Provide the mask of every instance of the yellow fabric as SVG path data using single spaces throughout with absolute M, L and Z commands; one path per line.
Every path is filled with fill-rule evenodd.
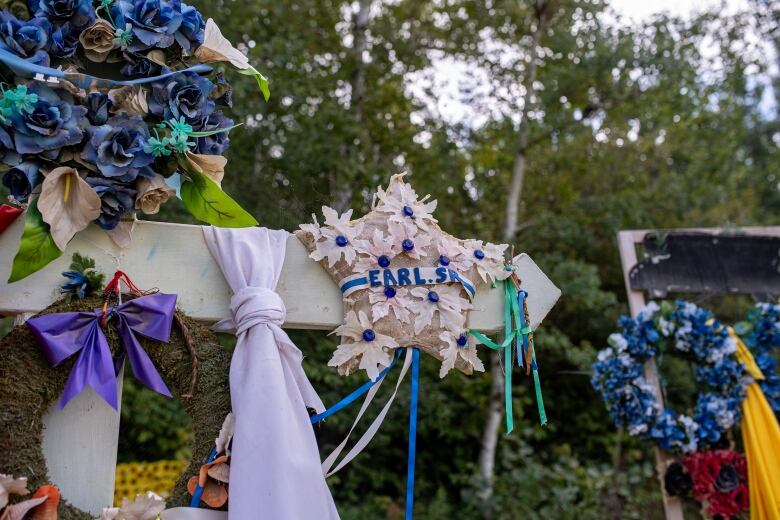
M 743 414 L 741 427 L 748 469 L 751 520 L 780 520 L 780 426 L 758 383 L 752 383 L 747 388 L 746 398 L 743 402 Z M 737 359 L 743 364 L 750 375 L 756 380 L 765 379 L 752 355 L 730 327 L 729 332 L 737 342 Z

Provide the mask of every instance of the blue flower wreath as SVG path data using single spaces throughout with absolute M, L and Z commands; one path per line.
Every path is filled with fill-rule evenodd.
M 718 443 L 727 431 L 737 424 L 740 418 L 740 406 L 750 379 L 743 367 L 732 354 L 736 351 L 736 342 L 710 312 L 684 300 L 673 303 L 665 303 L 660 307 L 654 303 L 649 304 L 635 319 L 625 316 L 618 321 L 622 331 L 609 336 L 609 347 L 599 352 L 597 361 L 593 366 L 592 386 L 602 394 L 614 423 L 625 428 L 632 435 L 654 440 L 662 449 L 673 452 L 692 453 L 703 447 Z M 696 381 L 701 390 L 698 394 L 693 417 L 659 405 L 652 387 L 644 377 L 644 363 L 662 352 L 678 352 L 694 362 Z
M 734 326 L 741 337 L 746 337 L 745 343 L 753 355 L 757 364 L 764 376 L 764 380 L 758 382 L 769 404 L 776 413 L 780 411 L 780 376 L 777 372 L 777 362 L 773 354 L 776 349 L 780 349 L 780 305 L 763 303 L 757 305 L 748 312 L 747 321 Z

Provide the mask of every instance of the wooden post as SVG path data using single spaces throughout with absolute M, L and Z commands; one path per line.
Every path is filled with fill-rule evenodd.
M 639 312 L 645 305 L 645 298 L 643 292 L 631 290 L 629 278 L 629 270 L 637 263 L 636 244 L 633 231 L 619 231 L 617 239 L 630 311 L 631 317 L 636 317 Z M 673 457 L 668 453 L 655 447 L 656 464 L 663 500 L 666 520 L 683 520 L 682 501 L 677 497 L 668 496 L 664 489 L 664 476 L 668 463 Z M 645 377 L 652 387 L 658 402 L 663 408 L 664 401 L 654 358 L 646 362 L 644 367 Z

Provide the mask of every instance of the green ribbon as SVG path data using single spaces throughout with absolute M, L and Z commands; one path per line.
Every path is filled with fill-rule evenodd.
M 526 324 L 519 305 L 517 289 L 514 283 L 510 278 L 503 281 L 505 301 L 504 312 L 505 329 L 503 342 L 497 343 L 478 331 L 470 329 L 469 333 L 477 339 L 480 343 L 493 350 L 499 351 L 503 349 L 504 357 L 504 375 L 506 428 L 507 435 L 514 430 L 512 399 L 512 347 L 515 340 L 519 342 L 534 331 Z M 532 354 L 532 364 L 535 392 L 541 425 L 544 426 L 547 422 L 536 361 L 535 350 Z M 522 354 L 518 351 L 518 364 L 522 367 Z

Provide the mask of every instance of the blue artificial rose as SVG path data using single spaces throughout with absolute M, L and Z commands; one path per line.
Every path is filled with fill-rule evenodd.
M 149 49 L 153 47 L 164 48 L 170 47 L 174 42 L 174 36 L 182 24 L 182 8 L 180 0 L 119 0 L 114 2 L 111 11 L 116 27 L 124 28 L 129 24 L 133 38 L 128 48 L 132 52 Z
M 146 58 L 142 55 L 128 52 L 124 52 L 124 64 L 119 72 L 128 77 L 135 78 L 155 76 L 162 73 L 162 66 Z
M 95 222 L 102 228 L 108 230 L 114 229 L 118 224 L 122 216 L 133 209 L 137 192 L 131 185 L 107 178 L 90 176 L 86 178 L 87 183 L 92 187 L 101 199 L 101 204 L 100 215 Z
M 217 106 L 233 107 L 232 94 L 232 88 L 225 78 L 223 72 L 219 72 L 215 75 L 214 82 L 214 87 L 211 96 Z
M 104 176 L 126 182 L 134 181 L 139 175 L 149 177 L 154 175 L 150 165 L 154 160 L 154 156 L 144 150 L 150 136 L 146 125 L 140 116 L 129 116 L 124 114 L 109 118 L 105 125 L 88 127 L 89 138 L 80 157 L 85 160 L 96 165 L 98 169 Z
M 25 161 L 12 168 L 5 173 L 2 180 L 4 186 L 9 189 L 13 198 L 22 203 L 26 202 L 35 187 L 39 184 L 42 179 L 39 170 L 39 166 L 36 162 Z
M 209 80 L 192 72 L 184 72 L 152 85 L 152 91 L 149 100 L 149 109 L 151 113 L 166 120 L 179 120 L 182 116 L 187 123 L 193 124 L 212 114 L 216 103 L 209 97 L 214 86 Z
M 229 136 L 229 132 L 221 132 L 210 136 L 197 138 L 194 153 L 209 155 L 221 155 L 227 150 L 230 141 Z M 193 124 L 194 131 L 211 131 L 228 128 L 233 125 L 233 120 L 227 117 L 218 111 L 203 119 L 197 125 Z
M 26 21 L 21 21 L 6 11 L 0 11 L 0 48 L 15 54 L 32 63 L 45 66 L 49 66 L 49 57 L 45 50 L 49 41 L 50 23 L 44 18 L 39 17 Z
M 107 121 L 110 115 L 109 111 L 112 106 L 112 102 L 106 94 L 99 92 L 93 92 L 88 94 L 84 102 L 84 105 L 87 109 L 86 117 L 92 124 L 97 126 L 104 125 Z
M 30 153 L 34 154 L 41 153 L 47 158 L 54 159 L 62 147 L 77 144 L 81 142 L 83 135 L 80 125 L 88 109 L 81 106 L 74 105 L 59 97 L 55 91 L 44 85 L 36 83 L 29 88 L 29 92 L 37 95 L 37 102 L 32 105 L 32 112 L 25 111 L 17 112 L 9 117 L 17 152 L 24 154 Z
M 0 128 L 0 162 L 10 166 L 15 166 L 21 162 L 21 156 L 16 151 L 15 146 L 11 137 L 5 129 Z
M 174 35 L 177 42 L 185 51 L 189 51 L 193 47 L 197 47 L 203 43 L 205 31 L 205 23 L 201 15 L 196 8 L 185 4 L 181 4 L 182 22 L 178 32 Z
M 30 5 L 34 12 L 35 16 L 47 18 L 55 24 L 70 23 L 75 29 L 81 29 L 93 23 L 96 17 L 95 10 L 92 5 L 92 0 L 36 0 L 34 5 Z
M 65 23 L 60 25 L 55 25 L 52 29 L 50 35 L 48 48 L 47 49 L 50 55 L 61 59 L 72 57 L 76 52 L 79 42 L 79 31 L 69 24 Z

